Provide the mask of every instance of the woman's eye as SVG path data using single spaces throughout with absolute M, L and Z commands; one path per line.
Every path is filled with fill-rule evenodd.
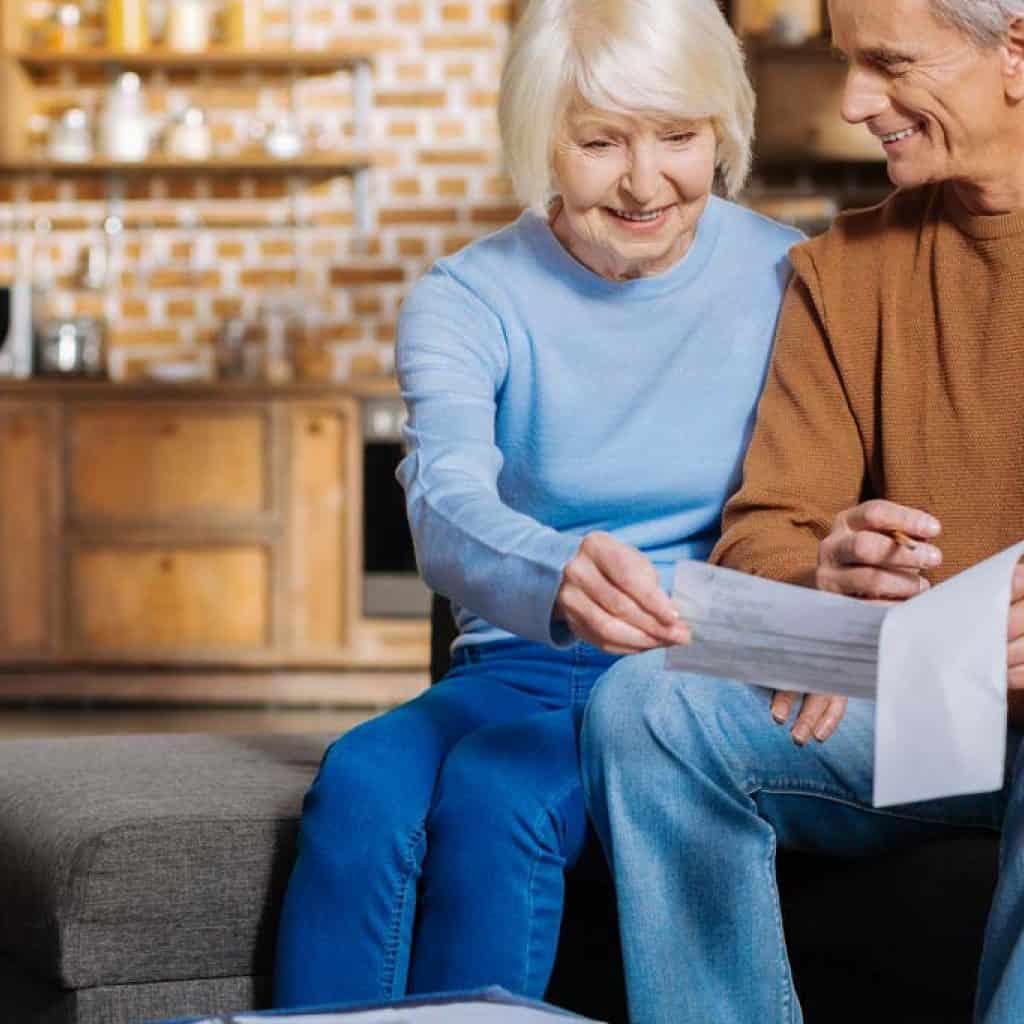
M 680 133 L 674 133 L 667 136 L 665 140 L 672 144 L 685 144 L 691 141 L 695 138 L 695 132 L 682 132 Z

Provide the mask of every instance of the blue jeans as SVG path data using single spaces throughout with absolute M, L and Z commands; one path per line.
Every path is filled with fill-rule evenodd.
M 274 1000 L 277 1007 L 394 999 L 409 994 L 473 989 L 496 983 L 519 995 L 541 998 L 551 973 L 561 921 L 565 870 L 579 859 L 588 830 L 579 769 L 578 737 L 583 708 L 595 681 L 616 659 L 582 643 L 562 651 L 517 639 L 461 648 L 448 675 L 420 697 L 349 732 L 330 747 L 304 803 L 298 856 L 286 895 L 278 938 Z
M 977 995 L 976 1020 L 985 1024 L 1017 1024 L 1024 1019 L 1024 786 L 1019 758 L 1002 792 L 879 809 L 871 808 L 874 704 L 851 700 L 839 730 L 825 743 L 799 748 L 769 714 L 769 690 L 663 670 L 664 651 L 622 659 L 597 686 L 586 713 L 582 742 L 584 782 L 591 814 L 616 880 L 632 1024 L 793 1024 L 802 1020 L 785 946 L 774 867 L 776 846 L 843 856 L 874 853 L 968 829 L 1003 830 L 1000 878 L 988 924 Z M 1011 733 L 1007 766 L 1012 769 L 1020 737 Z

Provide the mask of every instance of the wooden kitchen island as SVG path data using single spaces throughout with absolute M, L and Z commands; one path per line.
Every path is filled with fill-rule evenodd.
M 388 705 L 422 689 L 428 662 L 429 630 L 426 620 L 364 617 L 360 597 L 363 543 L 361 401 L 395 394 L 393 381 L 375 380 L 348 385 L 152 384 L 36 380 L 0 383 L 0 700 L 112 699 L 132 701 L 330 703 Z

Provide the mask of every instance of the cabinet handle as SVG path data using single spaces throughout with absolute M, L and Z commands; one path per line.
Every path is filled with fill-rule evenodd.
M 322 423 L 318 420 L 309 421 L 307 428 L 307 433 L 313 436 L 320 436 L 324 432 Z
M 164 556 L 160 558 L 159 566 L 161 571 L 165 573 L 169 573 L 173 571 L 174 567 L 174 561 L 172 557 L 168 556 Z
M 159 429 L 159 435 L 163 437 L 173 437 L 177 436 L 179 432 L 179 428 L 178 424 L 169 422 L 161 425 Z

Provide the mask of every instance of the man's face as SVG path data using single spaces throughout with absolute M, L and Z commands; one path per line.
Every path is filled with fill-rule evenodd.
M 1010 129 L 1012 105 L 1007 99 L 1004 73 L 1006 54 L 1003 48 L 982 49 L 966 35 L 934 17 L 929 0 L 829 0 L 834 44 L 849 62 L 842 113 L 847 122 L 864 124 L 879 140 L 887 158 L 889 175 L 894 185 L 906 187 L 947 180 L 982 185 L 1014 172 L 1020 161 Z

